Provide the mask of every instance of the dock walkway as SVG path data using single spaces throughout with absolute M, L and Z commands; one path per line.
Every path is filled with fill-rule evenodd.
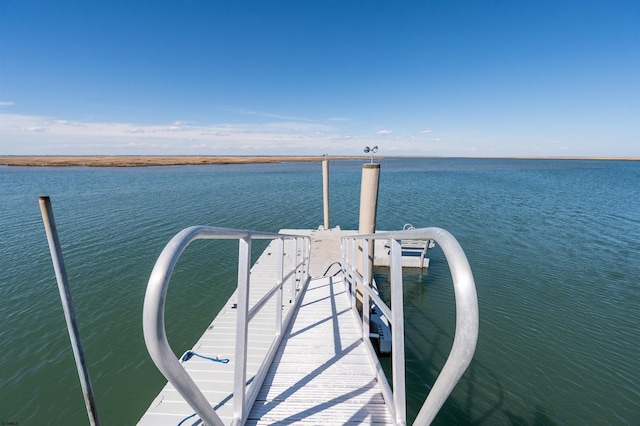
M 355 232 L 336 229 L 322 230 L 282 230 L 283 233 L 307 234 L 311 236 L 311 279 L 288 330 L 283 339 L 247 420 L 247 424 L 283 424 L 300 423 L 323 424 L 393 424 L 386 406 L 366 349 L 341 278 L 321 276 L 331 264 L 339 259 L 341 237 Z M 233 383 L 236 314 L 234 294 L 192 350 L 205 355 L 231 359 L 227 365 L 203 359 L 194 358 L 183 364 L 226 425 L 232 423 Z M 200 424 L 197 416 L 190 417 L 194 412 L 172 386 L 168 383 L 151 405 L 138 425 L 191 425 Z M 247 376 L 248 382 L 252 381 L 272 341 L 275 327 L 275 307 L 266 308 L 249 323 L 248 365 Z M 250 302 L 252 306 L 260 297 L 260 288 L 272 285 L 276 272 L 276 260 L 270 244 L 252 268 Z M 290 305 L 285 303 L 283 317 Z

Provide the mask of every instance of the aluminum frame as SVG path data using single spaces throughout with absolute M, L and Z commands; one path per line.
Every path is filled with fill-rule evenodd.
M 452 349 L 442 369 L 414 421 L 415 425 L 427 425 L 431 423 L 471 362 L 477 343 L 479 327 L 479 313 L 476 288 L 471 269 L 464 251 L 454 236 L 444 229 L 432 227 L 418 229 L 349 236 L 342 239 L 343 279 L 351 296 L 354 315 L 362 319 L 361 329 L 371 358 L 375 364 L 384 399 L 390 408 L 391 413 L 397 425 L 406 425 L 406 411 L 405 376 L 402 265 L 401 239 L 433 240 L 440 245 L 448 262 L 453 282 L 456 307 L 456 327 Z M 358 281 L 363 284 L 364 294 L 363 300 L 371 299 L 387 318 L 393 328 L 392 339 L 392 368 L 393 392 L 381 367 L 374 349 L 369 340 L 368 315 L 359 313 L 355 308 L 356 289 Z M 366 267 L 362 275 L 357 268 L 358 250 L 357 241 L 362 241 L 362 257 L 368 255 L 370 242 L 376 239 L 388 239 L 391 249 L 390 257 L 391 309 L 387 306 L 372 288 L 370 278 Z
M 165 331 L 164 312 L 167 291 L 172 272 L 180 256 L 189 244 L 198 239 L 239 239 L 238 289 L 236 341 L 242 343 L 236 345 L 234 380 L 233 424 L 243 424 L 254 401 L 282 337 L 282 332 L 291 320 L 295 308 L 291 309 L 284 320 L 276 330 L 273 342 L 262 365 L 258 371 L 249 392 L 246 391 L 247 326 L 250 319 L 275 294 L 281 300 L 283 283 L 292 276 L 292 303 L 298 304 L 309 280 L 310 240 L 307 236 L 267 233 L 245 230 L 203 226 L 194 226 L 182 230 L 169 241 L 159 256 L 153 269 L 148 283 L 143 306 L 143 331 L 147 348 L 152 359 L 160 371 L 194 410 L 203 422 L 211 426 L 220 426 L 224 424 L 190 376 L 184 369 L 170 347 Z M 284 239 L 293 239 L 294 244 L 292 268 L 285 276 L 284 267 L 280 270 L 274 286 L 260 302 L 250 310 L 248 304 L 250 281 L 251 253 L 251 241 L 255 239 L 277 239 L 282 241 L 277 244 L 281 260 L 284 256 Z M 304 241 L 299 257 L 297 248 L 299 239 Z M 302 282 L 298 293 L 297 282 Z M 277 318 L 282 318 L 281 314 Z

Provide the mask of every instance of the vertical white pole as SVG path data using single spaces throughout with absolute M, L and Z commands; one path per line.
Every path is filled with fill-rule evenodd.
M 307 260 L 306 264 L 306 268 L 305 283 L 309 281 L 310 275 L 310 262 L 311 242 L 310 238 L 306 238 L 306 248 L 305 255 Z
M 40 196 L 39 203 L 49 246 L 63 309 L 72 346 L 72 348 L 84 396 L 85 403 L 89 419 L 91 425 L 100 425 L 95 400 L 88 370 L 85 360 L 76 319 L 61 248 L 59 241 L 51 204 L 49 196 Z
M 326 155 L 322 162 L 323 184 L 323 197 L 324 219 L 324 228 L 328 230 L 330 226 L 329 217 L 329 162 Z
M 291 286 L 291 290 L 290 299 L 289 303 L 293 303 L 296 299 L 297 282 L 298 278 L 297 265 L 297 256 L 298 238 L 292 238 L 292 263 L 293 273 L 290 279 L 292 280 Z
M 370 335 L 369 313 L 369 309 L 363 309 L 362 314 L 362 335 L 363 339 L 368 339 Z M 363 287 L 367 289 L 371 287 L 371 277 L 369 268 L 364 268 L 363 273 Z M 370 242 L 375 240 L 366 240 L 366 239 L 362 241 L 363 254 L 363 258 L 368 258 L 369 254 Z M 363 289 L 362 293 L 363 301 L 363 307 L 368 307 L 370 303 L 369 293 Z
M 250 288 L 251 236 L 239 239 L 238 277 L 237 298 L 237 310 L 236 343 L 234 373 L 234 392 L 233 419 L 241 424 L 244 422 L 245 408 L 246 367 L 247 357 L 248 329 L 249 294 Z
M 399 240 L 390 239 L 391 246 L 390 273 L 392 326 L 393 330 L 392 335 L 392 355 L 393 393 L 396 418 L 395 420 L 396 424 L 406 424 L 405 362 L 403 296 L 402 255 L 402 248 Z
M 283 294 L 283 287 L 284 265 L 284 238 L 277 238 L 277 251 L 278 255 L 277 268 L 277 277 L 279 288 L 277 292 L 276 303 L 276 336 L 280 336 L 283 332 L 282 327 Z
M 352 266 L 350 269 L 351 277 L 351 292 L 352 290 L 351 304 L 352 308 L 357 307 L 357 291 L 358 287 L 356 274 L 358 265 L 356 263 L 356 270 L 354 270 Z M 351 256 L 350 254 L 351 261 L 351 265 L 354 265 L 354 263 L 358 257 L 357 239 L 351 239 Z

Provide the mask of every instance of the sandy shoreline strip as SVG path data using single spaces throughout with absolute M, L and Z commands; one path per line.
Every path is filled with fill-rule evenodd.
M 324 156 L 178 156 L 151 156 L 147 155 L 135 156 L 124 156 L 117 155 L 113 156 L 0 156 L 0 166 L 57 167 L 83 166 L 92 167 L 133 167 L 156 166 L 195 165 L 238 164 L 274 163 L 287 162 L 319 162 L 323 160 Z M 493 158 L 571 160 L 617 160 L 638 161 L 640 158 L 616 158 L 552 157 L 463 157 L 467 158 Z M 361 156 L 329 156 L 329 160 L 369 160 L 369 157 Z M 446 158 L 444 157 L 386 157 L 390 158 Z M 376 157 L 379 162 L 384 157 Z
M 324 156 L 0 156 L 0 165 L 11 166 L 36 166 L 51 167 L 78 166 L 101 167 L 131 167 L 154 166 L 197 165 L 224 164 L 274 163 L 285 162 L 319 162 L 323 160 Z M 359 159 L 363 157 L 330 156 L 329 160 L 347 160 Z

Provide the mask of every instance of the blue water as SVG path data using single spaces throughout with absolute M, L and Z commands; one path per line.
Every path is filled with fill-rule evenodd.
M 640 424 L 640 196 L 640 162 L 624 161 L 447 159 L 386 159 L 382 162 L 377 229 L 398 229 L 408 222 L 417 227 L 438 226 L 453 232 L 465 249 L 475 276 L 480 306 L 480 336 L 476 355 L 468 371 L 436 419 L 436 424 Z M 51 195 L 101 421 L 107 425 L 135 424 L 165 382 L 147 355 L 142 336 L 141 315 L 144 289 L 155 259 L 168 240 L 183 227 L 198 224 L 276 231 L 281 228 L 316 228 L 322 221 L 320 164 L 314 163 L 285 163 L 281 164 L 130 168 L 0 168 L 0 332 L 3 348 L 0 354 L 0 423 L 86 425 L 86 416 L 37 202 L 38 195 Z M 445 260 L 436 248 L 427 273 L 407 273 L 405 297 L 409 415 L 414 417 L 451 345 L 454 323 L 453 294 Z M 175 271 L 167 302 L 168 337 L 176 353 L 189 349 L 234 289 L 235 247 L 194 242 Z M 357 228 L 359 197 L 360 162 L 331 162 L 331 223 L 346 229 Z M 377 270 L 379 280 L 384 281 L 385 270 Z M 215 260 L 216 269 L 206 267 Z

